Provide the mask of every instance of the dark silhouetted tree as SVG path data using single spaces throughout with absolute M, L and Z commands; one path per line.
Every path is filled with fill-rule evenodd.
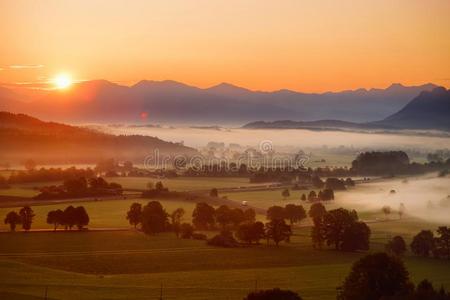
M 285 217 L 290 223 L 292 225 L 295 223 L 300 222 L 304 219 L 306 218 L 306 212 L 303 206 L 299 205 L 291 204 L 287 204 L 284 209 Z
M 76 207 L 74 212 L 75 214 L 75 224 L 79 230 L 81 230 L 86 226 L 89 224 L 90 219 L 86 210 L 83 206 L 80 206 Z
M 313 220 L 322 218 L 326 213 L 326 209 L 324 205 L 321 203 L 315 203 L 310 206 L 310 208 L 308 214 Z
M 250 208 L 249 208 L 244 211 L 244 213 L 245 221 L 248 222 L 253 222 L 251 223 L 255 222 L 256 218 L 256 213 L 254 209 Z
M 433 232 L 429 230 L 423 230 L 414 236 L 410 246 L 413 253 L 417 255 L 427 257 L 434 253 L 435 249 L 435 241 Z
M 267 219 L 270 220 L 284 220 L 285 218 L 285 211 L 283 207 L 279 206 L 271 206 L 267 211 Z
M 13 211 L 10 211 L 6 216 L 4 222 L 5 224 L 9 224 L 10 227 L 10 231 L 15 231 L 17 225 L 21 223 L 21 217 L 17 212 Z
M 212 188 L 210 191 L 209 195 L 211 196 L 209 197 L 218 197 L 218 192 L 217 188 Z
M 46 221 L 48 225 L 49 224 L 54 226 L 54 230 L 56 231 L 57 227 L 60 225 L 64 224 L 64 212 L 60 209 L 56 210 L 53 210 L 49 212 L 48 212 Z
M 236 234 L 237 238 L 242 241 L 249 244 L 254 243 L 252 242 L 259 243 L 260 239 L 264 238 L 265 233 L 264 228 L 264 224 L 261 222 L 256 222 L 252 223 L 248 222 L 247 223 L 243 223 L 239 226 L 237 231 Z
M 341 208 L 338 209 L 330 210 L 323 217 L 323 224 L 325 235 L 325 239 L 328 246 L 333 245 L 336 250 L 342 250 L 342 244 L 344 240 L 344 231 L 350 226 L 358 219 L 356 211 L 351 211 Z
M 63 224 L 61 224 L 65 226 L 65 229 L 70 228 L 68 229 L 72 229 L 72 227 L 76 225 L 76 212 L 75 207 L 74 207 L 71 205 L 67 207 L 66 208 L 63 213 Z
M 215 209 L 211 206 L 209 204 L 202 202 L 204 203 L 197 203 L 195 208 L 192 214 L 192 219 L 194 226 L 198 229 L 203 230 L 213 228 L 215 224 Z
M 24 206 L 19 212 L 21 219 L 22 228 L 27 231 L 29 231 L 31 228 L 32 223 L 35 215 L 32 209 L 28 206 Z
M 301 201 L 306 201 L 307 199 L 305 194 L 303 193 L 301 196 Z
M 409 275 L 403 263 L 399 258 L 383 253 L 375 253 L 363 257 L 353 264 L 350 274 L 347 276 L 339 290 L 337 300 L 370 300 L 391 299 L 388 297 L 401 296 L 406 296 L 411 292 L 413 285 L 409 279 Z
M 266 224 L 265 237 L 266 235 L 267 240 L 273 240 L 275 243 L 277 247 L 281 241 L 289 241 L 290 237 L 292 233 L 291 228 L 289 225 L 287 225 L 283 219 L 273 219 L 273 220 Z
M 194 232 L 194 228 L 191 224 L 187 223 L 182 223 L 180 226 L 180 237 L 184 239 L 190 239 L 192 236 Z
M 172 228 L 178 238 L 180 233 L 180 228 L 183 216 L 184 216 L 185 212 L 186 211 L 182 208 L 177 208 L 172 212 L 170 216 L 171 220 Z
M 391 207 L 389 206 L 383 206 L 382 208 L 382 212 L 383 212 L 387 220 L 391 212 Z
M 399 256 L 403 255 L 406 251 L 407 249 L 405 240 L 400 236 L 395 236 L 387 243 L 386 248 L 387 251 L 396 255 Z
M 290 195 L 290 193 L 288 189 L 284 189 L 282 192 L 282 197 L 285 199 L 289 197 Z
M 343 232 L 341 249 L 345 251 L 369 250 L 369 240 L 371 232 L 369 227 L 363 222 L 353 222 L 346 227 Z
M 151 201 L 143 208 L 142 215 L 142 230 L 147 234 L 153 234 L 162 232 L 166 230 L 168 223 L 168 215 L 162 206 L 160 202 L 156 201 Z
M 435 245 L 436 251 L 435 251 L 437 256 L 442 257 L 449 259 L 450 259 L 450 228 L 446 226 L 442 226 L 438 228 L 437 232 L 438 236 L 435 239 Z
M 132 203 L 128 212 L 127 213 L 126 219 L 128 220 L 130 225 L 132 225 L 136 228 L 138 224 L 140 224 L 142 220 L 142 205 L 139 203 L 135 203 L 137 202 L 133 203 Z

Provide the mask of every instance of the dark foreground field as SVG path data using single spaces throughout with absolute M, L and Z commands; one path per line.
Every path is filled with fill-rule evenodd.
M 47 288 L 48 299 L 159 299 L 162 285 L 163 299 L 241 299 L 252 289 L 278 287 L 296 290 L 306 299 L 335 299 L 336 289 L 348 272 L 353 262 L 363 254 L 355 253 L 341 253 L 330 250 L 313 250 L 308 236 L 309 228 L 296 229 L 291 243 L 279 247 L 262 245 L 249 248 L 231 249 L 209 247 L 202 241 L 176 239 L 172 233 L 149 237 L 135 231 L 105 232 L 56 232 L 0 234 L 0 295 L 2 299 L 43 299 Z M 428 278 L 438 286 L 443 285 L 450 289 L 450 262 L 408 256 L 404 259 L 414 281 Z M 386 230 L 392 228 L 407 235 L 408 220 L 403 225 L 395 222 L 387 222 L 373 226 L 373 251 L 382 249 L 384 241 L 389 235 Z M 35 296 L 29 298 L 24 295 Z

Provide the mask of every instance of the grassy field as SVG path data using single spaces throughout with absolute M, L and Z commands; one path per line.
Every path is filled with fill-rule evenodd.
M 203 241 L 179 240 L 169 233 L 149 237 L 137 232 L 77 232 L 0 234 L 0 269 L 2 276 L 0 283 L 0 292 L 42 296 L 47 285 L 50 299 L 158 299 L 162 283 L 164 299 L 211 299 L 211 294 L 216 299 L 242 299 L 244 295 L 254 288 L 270 288 L 275 286 L 296 290 L 306 299 L 335 299 L 336 289 L 348 272 L 353 262 L 360 257 L 362 253 L 341 253 L 330 250 L 313 250 L 308 236 L 309 228 L 297 228 L 290 244 L 284 244 L 279 247 L 262 245 L 248 248 L 230 249 L 208 247 Z M 438 286 L 443 285 L 450 289 L 450 262 L 406 256 L 405 261 L 414 282 L 427 277 Z M 371 245 L 372 251 L 381 250 L 385 241 L 383 233 L 393 226 L 401 233 L 409 232 L 409 222 L 405 220 L 378 223 L 374 231 L 374 238 Z
M 115 182 L 121 184 L 126 189 L 140 189 L 142 190 L 147 189 L 147 183 L 151 182 L 154 184 L 159 181 L 163 181 L 161 182 L 172 191 L 184 191 L 207 190 L 214 188 L 234 188 L 242 186 L 249 186 L 256 185 L 250 183 L 248 178 L 238 177 L 224 177 L 220 178 L 210 177 L 207 178 L 203 177 L 182 177 L 166 179 L 160 179 L 144 177 L 106 177 L 105 179 L 109 182 Z
M 130 226 L 125 217 L 130 206 L 134 201 L 144 205 L 151 200 L 138 198 L 139 199 L 113 200 L 67 203 L 61 204 L 47 205 L 31 206 L 36 216 L 35 217 L 33 223 L 33 228 L 44 229 L 54 228 L 46 223 L 46 216 L 49 211 L 57 209 L 63 209 L 70 205 L 77 206 L 85 206 L 90 218 L 89 228 L 129 228 Z M 183 221 L 190 222 L 195 203 L 191 202 L 186 202 L 174 200 L 159 200 L 168 213 L 170 213 L 177 208 L 182 207 L 186 212 Z M 0 218 L 4 218 L 9 211 L 14 210 L 18 211 L 20 207 L 15 208 L 0 208 Z M 7 226 L 1 223 L 0 228 L 6 230 L 7 230 Z

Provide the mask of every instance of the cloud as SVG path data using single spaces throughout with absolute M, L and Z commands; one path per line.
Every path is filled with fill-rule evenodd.
M 37 69 L 42 68 L 45 66 L 41 64 L 36 64 L 34 65 L 11 65 L 10 64 L 9 69 Z

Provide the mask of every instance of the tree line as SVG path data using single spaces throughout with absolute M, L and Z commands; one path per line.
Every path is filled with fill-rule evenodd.
M 48 186 L 40 188 L 40 193 L 33 198 L 36 199 L 41 200 L 58 199 L 75 198 L 99 196 L 104 196 L 121 195 L 123 190 L 121 185 L 113 182 L 109 183 L 101 177 L 94 177 L 86 179 L 85 177 L 65 180 L 62 185 L 56 186 Z
M 48 225 L 53 225 L 55 230 L 60 226 L 64 226 L 65 230 L 70 229 L 70 231 L 73 227 L 77 227 L 79 231 L 89 224 L 90 219 L 86 209 L 82 206 L 75 207 L 71 205 L 63 210 L 59 209 L 48 212 L 46 221 Z M 4 223 L 9 225 L 10 231 L 15 232 L 17 225 L 22 225 L 23 230 L 28 231 L 31 229 L 33 221 L 35 214 L 31 207 L 25 206 L 18 211 L 20 212 L 11 211 L 5 216 Z

